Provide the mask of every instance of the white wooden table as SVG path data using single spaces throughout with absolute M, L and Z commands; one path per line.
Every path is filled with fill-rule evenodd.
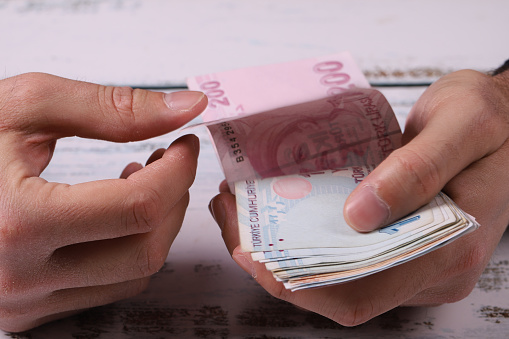
M 507 41 L 509 4 L 508 0 L 462 1 L 406 1 L 402 0 L 322 1 L 238 1 L 74 0 L 68 1 L 0 0 L 0 69 L 2 78 L 29 71 L 40 71 L 85 81 L 169 90 L 185 86 L 185 78 L 194 75 L 242 67 L 292 60 L 350 50 L 372 84 L 377 85 L 386 95 L 402 124 L 411 106 L 430 82 L 453 70 L 467 68 L 488 71 L 509 58 L 509 45 Z M 139 296 L 102 307 L 16 335 L 0 332 L 0 336 L 19 338 L 370 338 L 505 338 L 509 331 L 509 233 L 505 236 L 472 294 L 460 302 L 432 308 L 398 308 L 355 328 L 345 328 L 323 317 L 301 310 L 270 296 L 231 260 L 207 208 L 208 201 L 216 194 L 222 175 L 207 135 L 200 135 L 202 147 L 196 181 L 191 191 L 191 202 L 182 230 L 171 249 L 165 267 L 153 278 L 149 289 Z M 53 161 L 43 175 L 47 180 L 71 183 L 117 177 L 127 162 L 136 161 L 143 162 L 154 149 L 167 146 L 179 133 L 173 133 L 147 141 L 125 144 L 117 144 L 72 138 L 59 141 Z

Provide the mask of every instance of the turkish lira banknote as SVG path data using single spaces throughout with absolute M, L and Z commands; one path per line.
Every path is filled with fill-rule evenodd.
M 393 150 L 401 146 L 401 130 L 390 105 L 380 92 L 370 88 L 369 84 L 349 53 L 344 52 L 333 55 L 279 64 L 269 65 L 211 74 L 189 78 L 188 85 L 190 89 L 203 91 L 209 97 L 209 104 L 202 116 L 211 136 L 215 149 L 232 192 L 236 181 L 244 179 L 264 178 L 279 175 L 302 173 L 358 165 L 378 164 Z
M 293 289 L 321 286 L 355 279 L 391 267 L 428 252 L 475 228 L 477 224 L 467 215 L 461 212 L 448 197 L 441 193 L 430 202 L 413 213 L 381 229 L 368 233 L 358 233 L 348 226 L 342 214 L 345 201 L 349 194 L 359 183 L 359 174 L 367 175 L 372 168 L 367 165 L 310 173 L 241 181 L 236 182 L 236 197 L 240 239 L 243 251 L 252 253 L 253 259 L 264 263 L 277 279 L 284 282 L 286 287 Z
M 201 91 L 205 93 L 209 100 L 209 105 L 202 115 L 202 119 L 206 122 L 235 117 L 246 114 L 252 114 L 336 95 L 353 88 L 370 88 L 369 83 L 348 51 L 337 54 L 294 61 L 233 70 L 191 77 L 187 79 L 188 89 Z
M 208 96 L 209 104 L 203 115 L 204 124 L 208 129 L 231 191 L 236 194 L 239 231 L 242 249 L 251 253 L 253 259 L 264 263 L 277 279 L 293 290 L 336 284 L 365 276 L 407 261 L 441 246 L 478 227 L 474 219 L 460 210 L 451 199 L 441 193 L 430 202 L 410 215 L 382 229 L 369 233 L 358 233 L 348 226 L 342 215 L 343 205 L 350 192 L 381 162 L 394 150 L 401 146 L 401 131 L 390 105 L 381 93 L 371 87 L 348 52 L 328 56 L 297 61 L 210 74 L 187 79 L 189 88 L 202 91 Z
M 245 179 L 259 179 L 277 176 L 311 172 L 357 165 L 378 164 L 401 145 L 401 132 L 397 121 L 387 101 L 381 93 L 373 89 L 357 88 L 329 97 L 225 120 L 207 123 L 208 128 L 227 180 L 230 185 L 237 181 Z

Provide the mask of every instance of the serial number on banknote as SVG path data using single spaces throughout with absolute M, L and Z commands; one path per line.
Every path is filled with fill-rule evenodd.
M 223 136 L 229 143 L 229 145 L 237 163 L 245 161 L 244 160 L 240 146 L 241 145 L 237 142 L 237 138 L 233 135 L 235 135 L 235 132 L 229 122 L 223 122 L 221 124 L 223 131 Z

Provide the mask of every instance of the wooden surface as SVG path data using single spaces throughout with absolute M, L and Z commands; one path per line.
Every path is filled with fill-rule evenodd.
M 0 70 L 5 77 L 29 71 L 41 71 L 81 80 L 112 84 L 168 89 L 185 86 L 185 78 L 189 76 L 247 66 L 286 61 L 350 50 L 372 84 L 380 85 L 402 124 L 411 106 L 426 87 L 422 86 L 455 69 L 470 68 L 486 71 L 496 67 L 509 57 L 507 38 L 509 1 L 366 1 L 205 1 L 138 1 L 132 0 L 0 1 Z M 171 249 L 165 266 L 152 280 L 150 287 L 140 296 L 99 308 L 16 335 L 0 332 L 0 336 L 22 338 L 371 338 L 503 338 L 509 331 L 509 237 L 507 233 L 472 294 L 461 302 L 430 308 L 398 308 L 356 328 L 345 328 L 327 319 L 272 298 L 231 260 L 207 208 L 208 202 L 216 193 L 222 174 L 205 131 L 197 130 L 202 145 L 196 182 L 191 191 L 191 201 L 182 230 Z M 129 161 L 143 162 L 154 149 L 166 146 L 178 136 L 176 132 L 143 142 L 120 144 L 70 138 L 59 141 L 53 161 L 43 175 L 47 180 L 71 183 L 116 177 Z

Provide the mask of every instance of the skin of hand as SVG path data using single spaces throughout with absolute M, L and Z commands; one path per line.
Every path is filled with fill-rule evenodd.
M 51 159 L 58 138 L 76 136 L 120 142 L 138 141 L 172 131 L 195 117 L 206 108 L 207 100 L 203 93 L 186 91 L 167 94 L 123 87 L 104 86 L 70 80 L 42 73 L 28 73 L 0 80 L 0 217 L 0 328 L 7 331 L 19 332 L 88 308 L 109 303 L 138 294 L 147 286 L 150 276 L 161 268 L 168 254 L 169 249 L 181 226 L 189 198 L 188 189 L 194 180 L 200 141 L 193 135 L 182 136 L 167 149 L 156 150 L 145 166 L 135 163 L 127 166 L 119 179 L 104 180 L 72 185 L 47 182 L 39 176 Z
M 465 211 L 474 216 L 481 225 L 477 230 L 441 248 L 403 264 L 355 281 L 328 287 L 292 292 L 275 280 L 263 264 L 253 262 L 249 253 L 242 252 L 239 243 L 234 196 L 230 194 L 224 182 L 220 186 L 220 194 L 213 198 L 209 207 L 214 218 L 221 228 L 224 241 L 234 260 L 249 273 L 273 296 L 320 314 L 346 326 L 355 326 L 400 305 L 413 306 L 429 306 L 458 301 L 470 294 L 509 223 L 509 185 L 509 90 L 509 71 L 493 77 L 471 70 L 463 70 L 445 76 L 430 86 L 412 108 L 405 129 L 403 147 L 395 151 L 367 177 L 350 195 L 344 207 L 345 218 L 354 229 L 363 232 L 371 231 L 411 212 L 430 200 L 442 189 Z

